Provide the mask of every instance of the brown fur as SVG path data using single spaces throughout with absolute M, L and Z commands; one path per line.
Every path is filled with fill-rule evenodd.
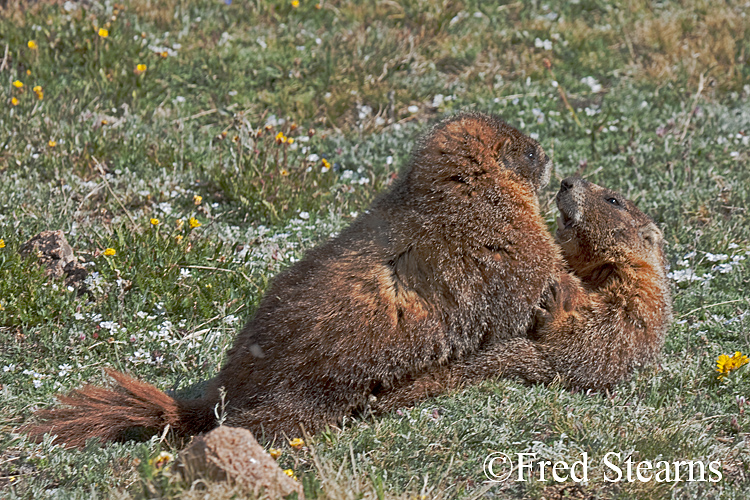
M 578 178 L 564 179 L 556 200 L 561 213 L 556 236 L 571 271 L 560 274 L 541 305 L 536 323 L 528 338 L 519 338 L 490 343 L 466 359 L 440 367 L 404 381 L 392 390 L 382 392 L 374 406 L 375 410 L 386 411 L 470 383 L 501 375 L 519 378 L 532 383 L 549 383 L 558 376 L 568 387 L 583 389 L 606 389 L 629 375 L 633 368 L 653 362 L 660 352 L 672 315 L 662 235 L 656 225 L 631 202 L 615 192 Z
M 156 389 L 122 375 L 113 375 L 118 385 L 111 391 L 87 387 L 60 401 L 69 406 L 40 412 L 42 423 L 27 430 L 35 434 L 49 432 L 58 434 L 60 441 L 78 446 L 90 437 L 113 439 L 133 425 L 156 429 L 169 425 L 184 435 L 202 432 L 216 425 L 214 414 L 221 386 L 226 390 L 227 425 L 249 428 L 256 436 L 299 435 L 301 426 L 314 433 L 366 404 L 369 395 L 403 377 L 467 357 L 485 343 L 525 336 L 539 303 L 562 266 L 560 254 L 540 215 L 536 191 L 549 179 L 550 161 L 536 142 L 494 117 L 478 114 L 462 114 L 441 122 L 420 141 L 398 182 L 336 238 L 308 253 L 304 259 L 275 278 L 255 314 L 238 336 L 220 373 L 212 380 L 204 398 L 192 401 L 172 400 Z

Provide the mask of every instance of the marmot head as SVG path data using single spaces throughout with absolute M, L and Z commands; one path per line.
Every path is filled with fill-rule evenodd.
M 608 264 L 620 265 L 627 264 L 636 267 L 648 266 L 657 271 L 664 268 L 663 234 L 653 221 L 631 202 L 615 191 L 591 183 L 579 177 L 569 177 L 562 181 L 556 200 L 560 213 L 556 237 L 566 260 L 576 273 Z
M 482 192 L 496 182 L 504 182 L 509 172 L 515 173 L 517 180 L 529 186 L 534 192 L 545 186 L 549 181 L 552 163 L 537 141 L 525 135 L 495 116 L 478 113 L 462 113 L 451 117 L 437 124 L 420 142 L 415 150 L 407 177 L 412 179 L 412 184 L 440 189 L 438 186 L 463 184 L 467 191 Z

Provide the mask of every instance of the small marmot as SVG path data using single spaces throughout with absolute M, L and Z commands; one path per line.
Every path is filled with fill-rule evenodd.
M 563 265 L 561 255 L 541 216 L 536 191 L 549 181 L 551 162 L 538 143 L 494 116 L 472 113 L 456 115 L 436 125 L 417 145 L 398 181 L 337 237 L 307 253 L 306 257 L 274 279 L 255 313 L 238 336 L 219 374 L 209 382 L 205 397 L 194 400 L 173 399 L 153 386 L 110 370 L 116 384 L 112 390 L 89 386 L 59 398 L 63 406 L 37 412 L 40 422 L 24 429 L 34 435 L 50 432 L 69 446 L 82 446 L 88 438 L 117 439 L 130 428 L 141 427 L 156 432 L 167 425 L 183 436 L 207 431 L 217 425 L 214 407 L 220 402 L 220 388 L 226 391 L 226 424 L 250 429 L 259 439 L 300 435 L 302 428 L 315 433 L 365 405 L 370 395 L 404 377 L 465 358 L 486 343 L 525 336 L 538 306 Z
M 659 356 L 672 316 L 671 301 L 661 232 L 652 220 L 619 194 L 579 178 L 564 179 L 556 199 L 560 214 L 556 237 L 571 272 L 561 273 L 540 305 L 535 324 L 527 337 L 489 343 L 469 357 L 403 381 L 393 389 L 382 391 L 373 405 L 375 411 L 387 411 L 457 387 L 500 375 L 518 378 L 531 383 L 549 383 L 558 376 L 567 387 L 579 389 L 607 389 L 629 375 L 634 367 L 650 364 Z

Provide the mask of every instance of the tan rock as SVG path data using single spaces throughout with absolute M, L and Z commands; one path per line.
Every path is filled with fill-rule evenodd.
M 215 481 L 227 481 L 237 483 L 247 488 L 257 495 L 262 492 L 272 498 L 280 498 L 296 492 L 300 500 L 304 498 L 301 484 L 285 474 L 272 457 L 258 443 L 250 431 L 240 428 L 221 426 L 206 434 L 196 437 L 192 443 L 180 453 L 177 469 L 186 480 L 190 482 L 201 479 Z
M 83 280 L 87 274 L 86 269 L 78 261 L 62 230 L 43 231 L 22 245 L 19 252 L 22 256 L 34 256 L 38 259 L 39 263 L 47 268 L 46 275 L 58 278 L 67 274 L 66 284 L 71 284 Z

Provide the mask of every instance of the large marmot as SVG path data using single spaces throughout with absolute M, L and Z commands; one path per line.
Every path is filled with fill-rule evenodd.
M 536 323 L 528 337 L 489 343 L 478 352 L 464 359 L 404 380 L 397 387 L 380 392 L 373 409 L 380 411 L 394 409 L 466 384 L 501 375 L 519 378 L 528 382 L 549 383 L 558 376 L 566 386 L 579 389 L 605 389 L 622 380 L 636 367 L 654 362 L 660 352 L 672 317 L 670 292 L 667 278 L 662 233 L 651 219 L 616 192 L 575 177 L 563 180 L 556 200 L 560 214 L 556 236 L 571 272 L 560 275 L 541 304 Z
M 183 436 L 203 432 L 217 426 L 214 408 L 220 400 L 220 387 L 226 391 L 226 425 L 245 427 L 264 440 L 283 433 L 290 437 L 300 434 L 300 426 L 314 433 L 367 403 L 369 395 L 406 376 L 467 357 L 485 343 L 525 336 L 537 307 L 564 263 L 540 213 L 536 191 L 549 180 L 551 163 L 539 144 L 496 117 L 474 113 L 457 115 L 436 125 L 418 144 L 397 183 L 337 237 L 308 253 L 305 258 L 275 278 L 255 313 L 235 341 L 219 374 L 210 382 L 205 397 L 195 400 L 173 399 L 152 386 L 111 370 L 117 383 L 112 390 L 88 386 L 59 399 L 64 406 L 36 413 L 42 422 L 27 429 L 31 434 L 54 433 L 66 444 L 79 447 L 89 438 L 116 439 L 132 426 L 158 430 L 168 425 Z

